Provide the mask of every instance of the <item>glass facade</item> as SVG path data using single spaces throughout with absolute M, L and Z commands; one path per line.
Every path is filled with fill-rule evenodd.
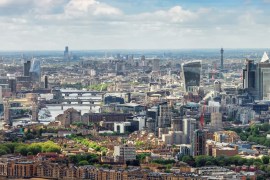
M 202 64 L 201 66 L 201 61 L 191 61 L 193 62 L 183 63 L 182 66 L 182 75 L 184 79 L 184 84 L 186 92 L 190 92 L 194 91 L 200 86 L 201 72 Z
M 32 80 L 39 82 L 41 77 L 41 68 L 40 61 L 36 59 L 33 59 L 30 69 L 30 72 Z

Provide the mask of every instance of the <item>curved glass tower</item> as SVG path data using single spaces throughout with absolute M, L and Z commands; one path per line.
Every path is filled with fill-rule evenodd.
M 186 93 L 187 92 L 192 92 L 197 90 L 200 85 L 201 74 L 202 64 L 201 66 L 201 61 L 189 61 L 191 62 L 183 63 L 181 67 L 182 67 L 182 74 L 184 81 L 184 85 Z

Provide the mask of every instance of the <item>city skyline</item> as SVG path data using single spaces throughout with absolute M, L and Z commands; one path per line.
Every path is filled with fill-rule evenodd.
M 46 0 L 36 1 L 32 0 L 0 0 L 0 25 L 2 28 L 0 51 L 13 50 L 60 50 L 67 45 L 77 50 L 120 49 L 194 49 L 199 48 L 208 49 L 224 47 L 227 48 L 268 48 L 268 44 L 265 40 L 265 35 L 270 29 L 266 24 L 268 15 L 267 10 L 270 5 L 270 1 L 266 0 L 246 0 L 219 2 L 211 0 L 207 0 L 202 3 L 194 0 L 190 1 L 184 0 L 163 1 L 159 0 L 140 1 L 106 0 L 59 0 L 58 1 Z

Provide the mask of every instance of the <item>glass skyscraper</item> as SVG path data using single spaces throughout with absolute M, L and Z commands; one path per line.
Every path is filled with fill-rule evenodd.
M 202 68 L 201 61 L 189 61 L 191 62 L 183 63 L 182 66 L 182 76 L 184 80 L 184 87 L 186 92 L 192 92 L 197 90 L 200 85 L 201 75 L 201 70 Z
M 36 59 L 33 59 L 31 65 L 30 70 L 30 74 L 33 81 L 40 82 L 41 74 L 41 68 L 40 61 Z

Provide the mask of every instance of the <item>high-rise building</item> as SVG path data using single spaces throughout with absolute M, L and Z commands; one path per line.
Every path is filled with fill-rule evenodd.
M 2 86 L 0 86 L 0 103 L 3 103 L 3 93 Z
M 197 128 L 197 124 L 196 119 L 190 118 L 184 118 L 183 121 L 183 130 L 184 134 L 186 137 L 186 143 L 189 144 L 191 143 L 194 135 L 194 132 Z
M 24 76 L 30 76 L 30 73 L 31 61 L 28 60 L 28 61 L 24 63 L 24 72 L 23 70 Z
M 255 100 L 269 100 L 270 98 L 270 82 L 269 84 L 270 78 L 270 66 L 269 59 L 266 53 L 265 53 L 262 58 L 261 62 L 257 63 L 251 60 L 246 60 L 246 65 L 244 69 L 243 70 L 243 88 L 246 89 L 249 94 L 252 95 Z
M 183 131 L 183 120 L 181 116 L 176 116 L 172 117 L 171 123 L 171 127 L 173 131 Z
M 198 156 L 207 154 L 206 153 L 206 132 L 202 130 L 196 130 L 192 133 L 194 133 L 192 143 L 192 151 L 193 156 Z
M 35 103 L 34 101 L 32 104 L 32 121 L 34 122 L 38 122 L 38 111 L 39 113 L 38 109 L 39 111 L 38 107 L 37 98 Z
M 40 82 L 41 76 L 41 68 L 40 61 L 37 59 L 33 59 L 32 62 L 29 72 L 30 72 L 30 74 L 32 81 L 39 82 Z
M 17 82 L 16 84 L 16 79 L 9 79 L 9 87 L 12 93 L 15 93 L 16 92 L 16 88 Z
M 219 69 L 223 70 L 224 66 L 223 62 L 224 64 L 224 58 L 223 60 L 224 56 L 223 58 L 224 50 L 222 47 L 220 51 L 221 53 L 221 67 L 220 65 L 221 68 Z
M 158 119 L 158 127 L 164 128 L 166 127 L 170 127 L 171 123 L 171 111 L 167 103 L 163 103 L 159 105 L 159 109 L 157 110 L 159 110 Z
M 202 64 L 201 66 L 201 61 L 191 61 L 189 62 L 184 63 L 180 66 L 182 66 L 182 76 L 184 80 L 184 87 L 186 92 L 192 92 L 197 91 L 200 85 L 201 75 Z
M 48 76 L 44 76 L 44 88 L 47 89 L 48 87 Z
M 152 72 L 159 72 L 160 70 L 160 60 L 158 59 L 154 59 L 152 63 L 153 63 L 152 70 Z
M 3 102 L 4 108 L 4 124 L 9 125 L 11 125 L 10 112 L 10 104 L 8 100 L 4 100 L 4 104 Z
M 256 83 L 257 64 L 252 60 L 246 60 L 246 66 L 243 70 L 243 88 L 245 89 L 254 96 L 257 96 Z
M 211 114 L 211 128 L 214 130 L 221 130 L 223 128 L 222 121 L 222 113 L 216 112 L 212 113 Z
M 64 56 L 64 61 L 69 61 L 69 50 L 68 46 L 65 47 Z

